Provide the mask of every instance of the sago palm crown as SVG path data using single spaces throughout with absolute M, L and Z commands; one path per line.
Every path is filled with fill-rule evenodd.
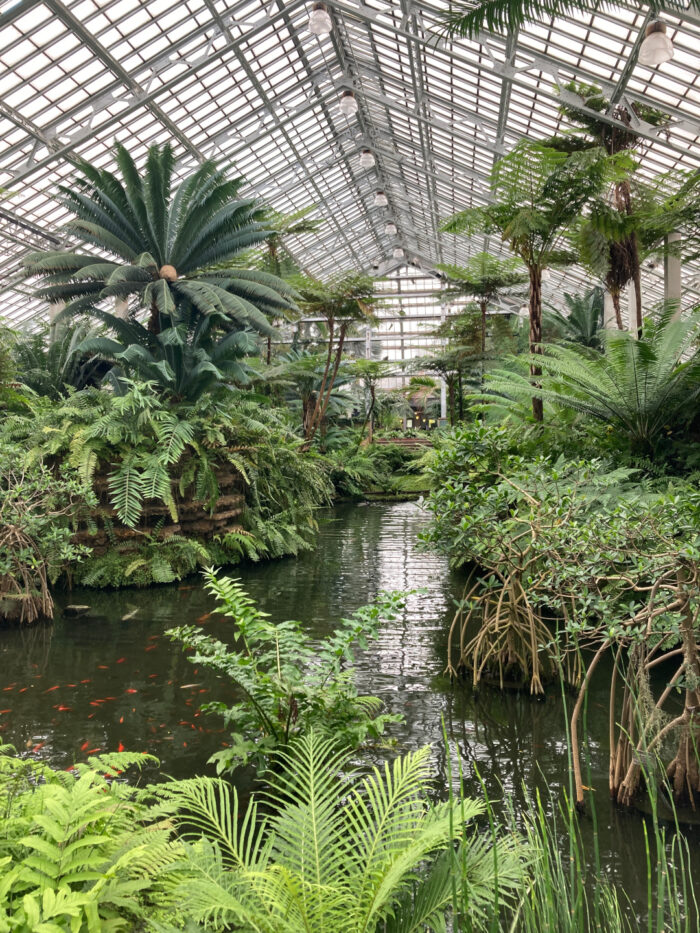
M 144 173 L 140 174 L 132 157 L 121 144 L 116 147 L 116 160 L 121 179 L 114 173 L 83 162 L 81 174 L 70 187 L 61 187 L 61 200 L 74 216 L 67 226 L 67 232 L 96 247 L 97 253 L 56 251 L 32 253 L 25 262 L 28 275 L 40 277 L 38 295 L 53 303 L 68 302 L 61 316 L 88 313 L 99 318 L 119 332 L 119 320 L 145 317 L 139 311 L 146 311 L 148 334 L 155 335 L 182 324 L 192 331 L 203 317 L 214 316 L 222 330 L 250 328 L 260 333 L 270 333 L 269 319 L 294 306 L 292 289 L 278 277 L 264 271 L 236 268 L 238 254 L 273 234 L 261 224 L 262 210 L 258 201 L 239 198 L 240 179 L 231 180 L 211 161 L 206 161 L 175 186 L 175 156 L 169 144 L 149 148 Z M 104 308 L 107 299 L 115 299 L 115 315 Z

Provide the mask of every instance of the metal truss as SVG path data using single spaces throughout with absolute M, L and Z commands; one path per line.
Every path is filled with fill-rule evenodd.
M 558 105 L 571 97 L 564 85 L 573 79 L 598 84 L 614 102 L 648 103 L 669 113 L 670 123 L 662 132 L 640 120 L 634 127 L 643 141 L 642 170 L 648 177 L 700 168 L 699 16 L 669 11 L 666 18 L 676 51 L 673 61 L 653 71 L 635 63 L 649 14 L 646 5 L 629 1 L 603 11 L 526 26 L 516 35 L 446 42 L 438 24 L 448 0 L 327 0 L 334 26 L 330 36 L 319 38 L 308 33 L 309 0 L 41 0 L 0 0 L 0 245 L 0 317 L 12 324 L 30 323 L 47 313 L 22 282 L 21 262 L 28 251 L 72 244 L 62 229 L 68 216 L 56 198 L 57 184 L 68 182 L 79 159 L 109 166 L 116 138 L 143 160 L 148 144 L 172 140 L 183 174 L 204 158 L 213 158 L 246 179 L 247 190 L 285 214 L 310 207 L 323 223 L 320 232 L 289 238 L 288 248 L 305 269 L 322 276 L 352 267 L 394 276 L 405 265 L 429 275 L 438 263 L 463 263 L 484 245 L 483 238 L 452 237 L 440 232 L 443 219 L 458 210 L 488 202 L 492 165 L 522 138 L 545 138 L 564 127 Z M 587 285 L 583 270 L 573 269 L 552 278 L 551 295 Z M 650 305 L 664 295 L 658 270 L 645 270 L 645 302 Z M 686 301 L 697 302 L 700 264 L 683 270 Z M 360 108 L 349 120 L 338 110 L 341 93 L 353 89 Z M 359 167 L 361 149 L 370 148 L 377 160 L 372 170 Z M 387 208 L 372 206 L 376 190 L 387 193 Z M 396 237 L 383 232 L 389 219 L 398 227 Z M 393 259 L 394 248 L 402 247 L 405 259 Z M 489 250 L 505 252 L 491 237 Z

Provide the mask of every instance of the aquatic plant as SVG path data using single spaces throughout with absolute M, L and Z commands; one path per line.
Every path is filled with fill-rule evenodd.
M 230 746 L 213 754 L 219 773 L 250 762 L 262 767 L 272 754 L 287 747 L 294 738 L 314 729 L 332 737 L 337 747 L 357 747 L 369 739 L 379 739 L 388 724 L 400 720 L 399 716 L 379 712 L 382 704 L 378 698 L 358 695 L 354 682 L 353 653 L 377 636 L 381 623 L 393 618 L 403 606 L 403 594 L 381 592 L 374 602 L 338 622 L 333 633 L 320 641 L 310 637 L 295 620 L 273 623 L 245 592 L 239 581 L 205 571 L 206 587 L 216 599 L 220 611 L 233 621 L 231 635 L 236 647 L 232 648 L 193 625 L 170 629 L 166 634 L 187 649 L 190 663 L 211 669 L 229 680 L 240 692 L 241 697 L 235 704 L 209 703 L 202 708 L 220 714 L 232 729 Z

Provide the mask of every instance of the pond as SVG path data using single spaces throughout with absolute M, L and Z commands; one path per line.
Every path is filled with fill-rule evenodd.
M 392 727 L 399 751 L 432 744 L 437 793 L 447 787 L 448 760 L 443 741 L 443 720 L 451 741 L 452 775 L 461 767 L 470 792 L 480 795 L 479 775 L 495 798 L 506 788 L 520 806 L 526 789 L 557 792 L 568 785 L 565 715 L 558 690 L 540 701 L 523 694 L 484 690 L 476 695 L 466 684 L 452 684 L 444 675 L 447 629 L 465 580 L 450 572 L 445 559 L 417 548 L 417 537 L 427 518 L 415 503 L 341 505 L 323 514 L 317 549 L 300 557 L 234 568 L 251 595 L 275 619 L 297 618 L 319 636 L 329 631 L 337 619 L 372 599 L 379 589 L 424 590 L 409 597 L 406 609 L 358 659 L 359 690 L 382 697 L 389 711 L 405 716 L 404 724 Z M 160 759 L 162 772 L 178 777 L 211 772 L 206 759 L 227 741 L 219 720 L 199 712 L 202 701 L 227 697 L 227 686 L 192 666 L 162 634 L 171 625 L 198 622 L 203 629 L 225 639 L 226 619 L 213 613 L 213 601 L 196 578 L 181 585 L 114 592 L 82 589 L 59 595 L 54 625 L 0 631 L 0 739 L 65 769 L 95 751 L 125 749 L 150 752 Z M 607 701 L 604 678 L 591 696 L 589 721 L 600 742 L 592 744 L 590 784 L 594 788 L 602 861 L 606 871 L 620 882 L 635 904 L 643 905 L 647 887 L 642 816 L 613 807 L 607 794 Z M 68 618 L 66 605 L 89 605 L 84 615 Z M 580 818 L 584 840 L 592 834 L 591 814 Z M 688 830 L 690 846 L 698 853 L 699 829 Z M 700 884 L 700 860 L 696 859 L 697 880 Z

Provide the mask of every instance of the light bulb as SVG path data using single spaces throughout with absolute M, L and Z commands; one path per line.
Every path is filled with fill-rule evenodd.
M 388 204 L 388 200 L 385 193 L 382 191 L 377 191 L 374 198 L 373 205 L 376 207 L 386 207 Z
M 309 30 L 313 35 L 320 36 L 324 36 L 330 34 L 332 30 L 332 20 L 325 4 L 320 3 L 314 3 L 309 18 L 308 26 Z
M 385 226 L 384 231 L 385 235 L 394 236 L 397 234 L 397 229 L 396 225 L 392 222 L 388 222 Z
M 646 27 L 645 37 L 639 49 L 638 62 L 648 67 L 654 67 L 662 64 L 672 59 L 674 54 L 673 44 L 666 33 L 666 24 L 659 20 L 655 20 Z
M 375 158 L 372 152 L 368 149 L 363 149 L 361 152 L 359 162 L 361 168 L 365 169 L 372 168 L 375 164 Z
M 401 247 L 397 247 L 393 250 L 392 254 L 394 259 L 400 259 L 404 257 L 404 251 Z
M 344 91 L 340 100 L 340 109 L 343 114 L 348 117 L 354 116 L 357 112 L 358 108 L 358 104 L 354 94 L 352 91 Z

